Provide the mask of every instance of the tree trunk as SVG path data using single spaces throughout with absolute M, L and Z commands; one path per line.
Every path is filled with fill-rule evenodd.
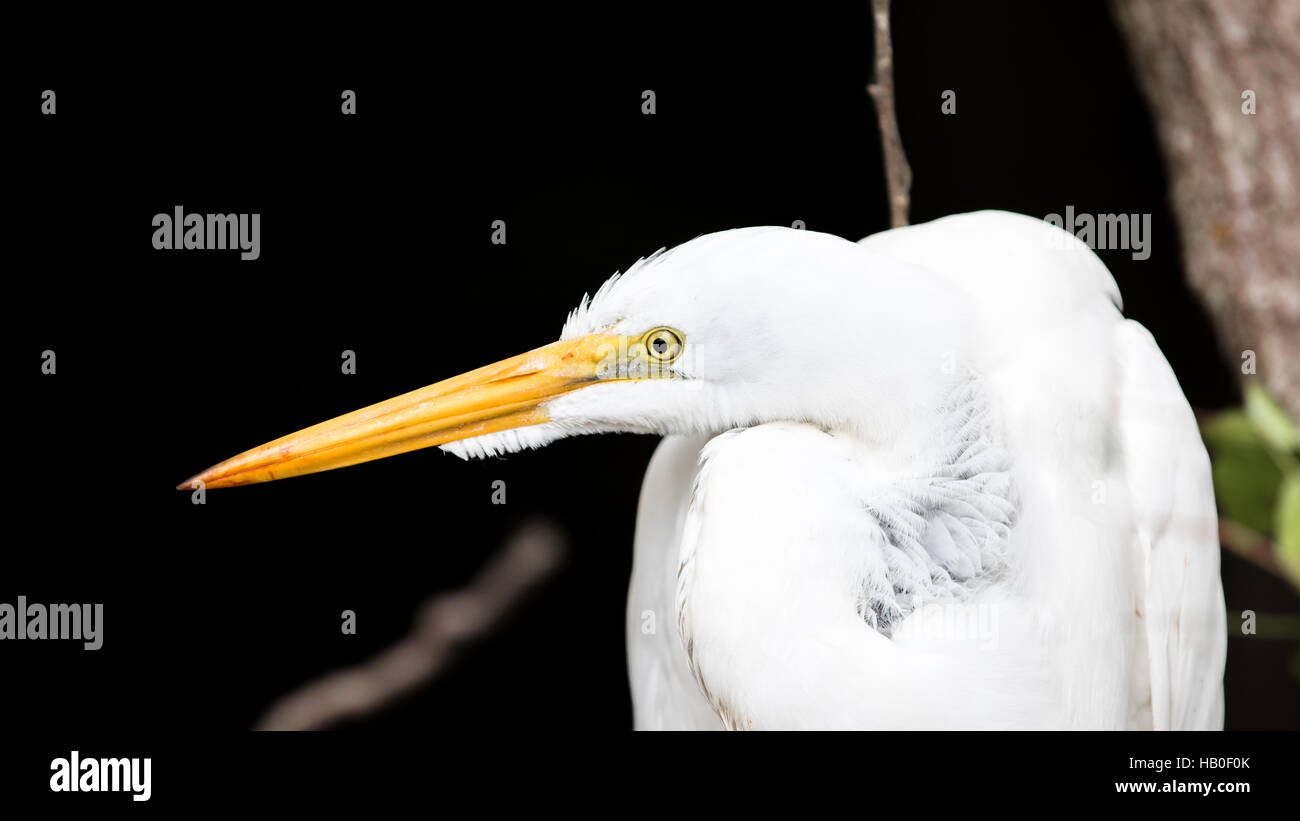
M 1295 420 L 1300 418 L 1300 182 L 1300 0 L 1114 0 L 1116 16 L 1153 115 L 1170 180 L 1172 205 L 1180 227 L 1187 278 L 1210 314 L 1225 354 L 1240 372 L 1249 362 L 1245 351 L 1253 351 L 1258 377 Z

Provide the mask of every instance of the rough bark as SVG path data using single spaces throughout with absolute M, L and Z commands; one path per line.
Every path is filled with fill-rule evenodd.
M 1269 391 L 1296 419 L 1300 419 L 1300 172 L 1300 0 L 1114 0 L 1116 16 L 1153 115 L 1170 182 L 1173 209 L 1179 224 L 1187 278 L 1209 312 L 1225 355 L 1240 373 L 1244 350 L 1254 350 L 1258 376 Z M 1254 92 L 1255 114 L 1244 113 L 1246 91 Z

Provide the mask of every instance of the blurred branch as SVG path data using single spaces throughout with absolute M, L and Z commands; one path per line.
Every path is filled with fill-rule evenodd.
M 1296 576 L 1278 561 L 1272 541 L 1266 536 L 1242 524 L 1221 517 L 1219 521 L 1219 539 L 1222 547 L 1252 563 L 1256 566 L 1300 589 L 1300 577 Z
M 431 597 L 420 607 L 413 630 L 407 637 L 364 664 L 331 673 L 277 700 L 257 725 L 258 730 L 305 730 L 325 728 L 343 719 L 368 714 L 440 676 L 461 647 L 485 636 L 524 600 L 528 593 L 553 574 L 565 556 L 565 539 L 555 525 L 535 521 L 519 530 L 464 589 Z
M 1294 419 L 1300 419 L 1300 278 L 1297 274 L 1300 251 L 1300 140 L 1300 8 L 1300 0 L 1114 0 L 1115 17 L 1131 51 L 1133 65 L 1154 114 L 1154 123 L 1169 174 L 1173 209 L 1178 220 L 1188 280 L 1211 316 L 1223 351 L 1236 370 L 1246 349 L 1255 351 L 1259 378 Z
M 872 0 L 875 42 L 874 80 L 866 87 L 876 109 L 880 130 L 891 217 L 891 227 L 907 226 L 910 204 L 911 170 L 904 151 L 895 110 L 892 49 L 890 27 L 890 0 Z

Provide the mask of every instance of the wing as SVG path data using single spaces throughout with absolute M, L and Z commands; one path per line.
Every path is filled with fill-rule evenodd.
M 1130 491 L 1136 539 L 1139 602 L 1135 612 L 1150 660 L 1149 676 L 1151 720 L 1155 729 L 1222 729 L 1223 720 L 1223 678 L 1226 649 L 1226 617 L 1221 584 L 1217 518 L 1209 461 L 1193 415 L 1171 369 L 1147 329 L 1130 319 L 1116 325 L 1115 352 L 1121 377 L 1117 411 L 1125 477 Z
M 667 436 L 657 448 L 646 473 L 638 506 L 632 576 L 629 588 L 626 622 L 626 640 L 635 729 L 643 730 L 722 729 L 722 723 L 697 686 L 676 629 L 675 592 L 681 535 L 702 448 L 708 440 L 708 436 Z
M 966 289 L 973 308 L 983 314 L 993 359 L 984 366 L 1001 374 L 1002 389 L 1014 398 L 1003 406 L 1012 425 L 1027 432 L 1033 425 L 1035 402 L 1042 417 L 1068 419 L 1090 410 L 1116 418 L 1120 453 L 1119 477 L 1128 485 L 1132 507 L 1132 536 L 1138 573 L 1134 586 L 1137 668 L 1127 689 L 1138 711 L 1128 724 L 1161 728 L 1216 728 L 1222 725 L 1222 682 L 1226 645 L 1226 623 L 1220 579 L 1216 513 L 1208 459 L 1192 413 L 1170 367 L 1147 330 L 1110 312 L 1105 302 L 1122 307 L 1114 281 L 1100 260 L 1074 237 L 1040 220 L 987 210 L 882 233 L 861 240 L 865 246 L 950 274 L 954 287 Z M 1084 477 L 1110 475 L 1108 458 L 1096 463 L 1079 462 L 1076 473 Z M 1052 358 L 1073 363 L 1067 379 L 1053 382 Z M 1079 669 L 1120 664 L 1118 657 L 1106 656 L 1075 665 Z M 1090 582 L 1117 591 L 1117 580 L 1106 581 L 1104 566 Z M 1034 445 L 1049 454 L 1058 440 L 1040 437 Z M 1103 688 L 1091 681 L 1081 688 L 1086 694 Z M 1025 384 L 1017 383 L 1017 374 L 1032 375 Z M 1024 338 L 1035 338 L 1036 346 L 1024 346 Z M 1102 434 L 1091 430 L 1083 441 Z M 1022 461 L 1037 454 L 1021 452 Z
M 920 571 L 935 568 L 934 562 L 890 538 L 908 530 L 906 506 L 893 505 L 878 478 L 864 470 L 874 451 L 846 433 L 790 422 L 766 423 L 716 436 L 704 449 L 683 528 L 677 577 L 677 630 L 700 689 L 729 729 L 984 729 L 1062 727 L 1067 721 L 1031 612 L 1002 585 L 991 584 L 963 593 L 939 584 L 916 586 Z M 920 604 L 884 632 L 870 616 L 871 598 L 899 591 L 915 592 Z M 953 532 L 968 528 L 953 518 Z

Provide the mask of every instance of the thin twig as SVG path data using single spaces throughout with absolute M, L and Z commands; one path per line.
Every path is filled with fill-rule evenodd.
M 910 203 L 911 170 L 904 151 L 896 114 L 893 75 L 893 64 L 890 25 L 890 0 L 872 0 L 875 37 L 875 80 L 867 85 L 867 90 L 875 105 L 879 124 L 891 215 L 891 227 L 907 226 Z
M 535 522 L 519 530 L 464 589 L 425 600 L 410 634 L 368 662 L 328 674 L 277 700 L 255 728 L 261 730 L 308 730 L 325 728 L 345 719 L 368 714 L 441 675 L 460 648 L 486 635 L 520 604 L 527 594 L 557 570 L 565 554 L 565 539 L 553 525 Z

